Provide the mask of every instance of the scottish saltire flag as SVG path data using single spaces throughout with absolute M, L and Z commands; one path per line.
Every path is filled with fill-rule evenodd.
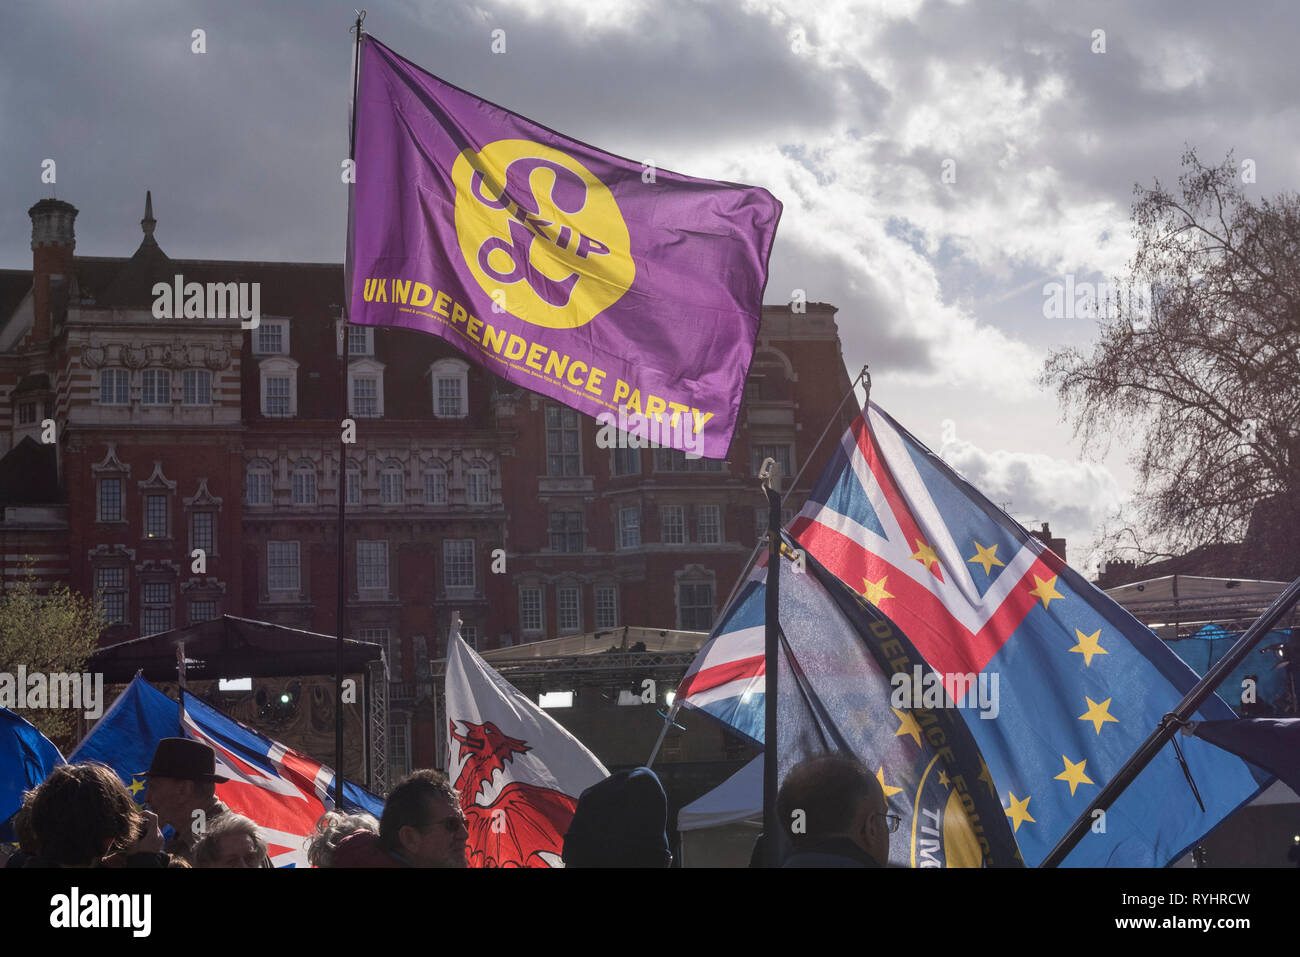
M 56 765 L 64 763 L 63 757 L 56 746 L 28 721 L 9 709 L 0 708 L 0 841 L 13 840 L 8 820 L 21 806 L 23 792 L 38 785 Z
M 445 688 L 448 725 L 448 775 L 458 792 L 467 827 L 467 862 L 470 867 L 553 867 L 562 866 L 563 842 L 581 792 L 609 775 L 602 763 L 562 726 L 500 676 L 456 634 L 449 640 Z
M 305 846 L 322 814 L 333 808 L 332 791 L 335 772 L 314 759 L 290 749 L 230 717 L 184 691 L 185 706 L 182 722 L 185 736 L 206 742 L 216 750 L 217 774 L 231 779 L 216 786 L 216 796 L 231 809 L 253 820 L 269 846 L 270 860 L 275 867 L 309 867 Z M 344 782 L 342 809 L 351 813 L 364 810 L 378 818 L 383 810 L 383 800 L 351 782 Z
M 181 737 L 178 703 L 137 675 L 117 698 L 69 757 L 69 763 L 97 761 L 108 765 L 118 774 L 138 804 L 143 803 L 147 780 L 142 772 L 149 767 L 158 742 L 165 737 Z
M 783 780 L 791 767 L 804 758 L 827 752 L 855 753 L 877 774 L 891 813 L 901 815 L 901 826 L 890 837 L 890 865 L 913 867 L 1013 866 L 1020 864 L 1014 838 L 970 732 L 954 712 L 926 706 L 921 696 L 904 700 L 893 692 L 893 673 L 910 675 L 924 663 L 905 635 L 887 619 L 806 555 L 796 564 L 787 549 L 782 564 L 780 590 L 781 655 L 778 682 L 778 778 Z M 677 702 L 710 715 L 762 747 L 766 685 L 764 650 L 764 609 L 767 569 L 760 566 L 733 602 L 677 690 Z
M 850 428 L 790 530 L 801 546 L 893 620 L 957 699 L 972 680 L 998 681 L 997 717 L 960 710 L 986 761 L 1026 864 L 1037 865 L 1097 793 L 1198 679 L 1163 642 L 992 504 L 874 404 Z M 1270 781 L 1268 774 L 1193 737 L 1180 743 L 1207 809 L 1201 811 L 1170 746 L 1163 749 L 1065 860 L 1072 866 L 1163 866 L 1172 862 Z M 1194 720 L 1227 720 L 1236 716 L 1217 695 L 1202 705 Z
M 348 267 L 352 323 L 408 327 L 439 336 L 498 376 L 592 416 L 627 410 L 618 428 L 670 446 L 722 459 L 730 442 L 758 330 L 768 259 L 782 205 L 761 188 L 687 177 L 595 149 L 465 92 L 422 70 L 367 35 L 361 53 Z

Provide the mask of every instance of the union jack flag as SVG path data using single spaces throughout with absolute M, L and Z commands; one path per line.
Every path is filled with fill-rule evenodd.
M 227 716 L 184 691 L 182 727 L 185 736 L 205 742 L 216 750 L 217 774 L 231 779 L 216 786 L 216 796 L 232 810 L 254 820 L 268 845 L 271 862 L 276 867 L 308 867 L 306 845 L 320 816 L 332 808 L 333 770 L 310 757 L 294 751 Z M 351 782 L 344 782 L 343 809 L 349 812 L 365 811 L 379 818 L 383 807 L 383 800 Z

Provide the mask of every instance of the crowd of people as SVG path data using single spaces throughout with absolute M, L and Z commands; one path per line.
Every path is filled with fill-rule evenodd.
M 216 773 L 215 752 L 203 742 L 171 737 L 160 742 L 145 776 L 144 806 L 138 805 L 113 769 L 98 763 L 60 765 L 37 787 L 25 793 L 23 804 L 11 820 L 18 844 L 4 867 L 272 868 L 267 845 L 254 821 L 229 809 L 215 795 L 216 785 L 228 780 Z M 330 811 L 321 816 L 304 848 L 311 866 L 321 868 L 467 867 L 469 830 L 457 793 L 444 773 L 428 769 L 409 774 L 388 793 L 381 817 Z M 889 832 L 897 827 L 897 817 L 888 813 L 880 783 L 857 758 L 835 754 L 806 759 L 787 773 L 777 801 L 778 816 L 788 833 L 780 838 L 780 855 L 786 867 L 878 867 L 888 860 Z M 618 771 L 582 792 L 563 840 L 564 867 L 670 867 L 673 859 L 667 833 L 667 798 L 661 782 L 649 768 Z M 761 836 L 754 852 L 754 865 L 762 862 L 764 840 Z

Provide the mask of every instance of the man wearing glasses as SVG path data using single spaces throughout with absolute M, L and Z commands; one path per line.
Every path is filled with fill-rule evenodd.
M 897 829 L 901 817 L 888 811 L 883 791 L 876 777 L 855 757 L 842 754 L 826 754 L 803 760 L 789 771 L 781 787 L 777 801 L 778 815 L 790 838 L 791 850 L 782 867 L 882 867 L 888 864 L 889 834 Z

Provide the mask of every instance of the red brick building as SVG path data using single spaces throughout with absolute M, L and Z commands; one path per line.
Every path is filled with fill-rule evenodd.
M 726 462 L 691 458 L 667 449 L 603 448 L 599 423 L 471 365 L 441 340 L 406 330 L 350 327 L 347 396 L 356 434 L 340 469 L 343 273 L 339 265 L 171 260 L 156 240 L 151 201 L 147 201 L 140 245 L 130 258 L 75 257 L 75 208 L 60 200 L 42 200 L 31 208 L 33 269 L 0 271 L 0 497 L 6 512 L 0 535 L 6 577 L 22 555 L 35 555 L 40 575 L 100 596 L 115 623 L 105 641 L 162 631 L 224 613 L 328 633 L 336 629 L 337 496 L 342 483 L 347 497 L 345 588 L 349 633 L 387 645 L 392 670 L 390 760 L 398 768 L 432 761 L 434 732 L 427 663 L 441 656 L 452 613 L 459 610 L 466 638 L 484 649 L 626 625 L 708 631 L 759 537 L 766 514 L 754 475 L 763 456 L 776 458 L 787 478 L 801 468 L 849 387 L 832 306 L 766 306 L 736 435 Z M 823 445 L 788 503 L 796 511 L 832 449 Z M 256 329 L 242 328 L 234 306 L 255 289 L 261 309 Z M 831 444 L 858 409 L 850 401 L 829 434 Z M 54 419 L 54 442 L 42 442 L 44 420 Z M 175 309 L 159 318 L 161 288 Z M 195 571 L 195 548 L 207 566 Z

